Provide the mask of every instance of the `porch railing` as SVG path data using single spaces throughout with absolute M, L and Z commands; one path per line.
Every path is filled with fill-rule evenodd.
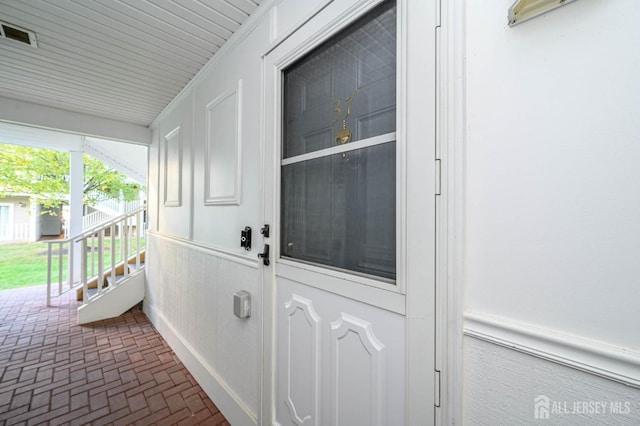
M 30 238 L 30 224 L 0 224 L 0 241 L 28 241 Z
M 83 216 L 83 229 L 89 229 L 107 220 L 112 217 L 112 216 L 102 211 L 95 211 Z
M 83 304 L 103 293 L 107 287 L 104 283 L 104 276 L 110 276 L 110 285 L 116 285 L 129 275 L 129 266 L 141 269 L 141 255 L 145 249 L 145 206 L 143 205 L 132 211 L 116 217 L 109 221 L 84 231 L 80 234 L 63 240 L 46 241 L 47 247 L 47 306 L 51 304 L 51 299 L 72 290 L 83 289 Z M 96 283 L 95 292 L 89 297 L 89 283 Z M 122 274 L 117 273 L 117 269 L 122 264 Z
M 137 210 L 144 205 L 145 200 L 123 201 L 116 199 L 104 199 L 99 201 L 97 205 L 94 206 L 95 211 L 92 212 L 83 216 L 83 229 L 86 230 L 111 218 Z

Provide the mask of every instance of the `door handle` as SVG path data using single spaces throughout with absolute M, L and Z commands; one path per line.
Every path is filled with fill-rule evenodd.
M 269 245 L 265 243 L 264 248 L 262 253 L 258 253 L 257 257 L 263 259 L 263 263 L 265 266 L 269 266 L 270 265 L 269 254 Z

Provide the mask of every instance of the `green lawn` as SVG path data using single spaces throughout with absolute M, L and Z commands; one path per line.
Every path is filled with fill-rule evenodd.
M 25 243 L 21 244 L 0 244 L 0 290 L 46 284 L 47 278 L 47 253 L 48 245 L 44 243 Z M 105 270 L 110 266 L 110 240 L 105 237 Z M 57 283 L 58 277 L 57 267 L 58 257 L 55 253 L 52 259 L 53 264 L 52 281 Z M 120 240 L 116 238 L 116 259 L 119 259 Z M 97 256 L 93 256 L 95 274 L 98 269 Z M 66 279 L 66 255 L 64 257 L 63 279 Z M 56 254 L 59 245 L 53 245 L 53 249 Z M 91 269 L 88 264 L 88 274 L 91 275 Z M 145 246 L 143 238 L 140 245 Z M 91 256 L 88 256 L 88 262 L 91 262 Z M 135 240 L 130 242 L 135 247 Z
M 47 268 L 47 245 L 42 243 L 30 243 L 28 244 L 6 244 L 0 245 L 0 290 L 36 285 L 46 284 Z

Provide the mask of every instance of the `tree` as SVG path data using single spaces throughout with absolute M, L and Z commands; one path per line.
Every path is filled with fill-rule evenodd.
M 69 153 L 22 146 L 0 144 L 0 197 L 14 194 L 22 194 L 29 195 L 46 209 L 52 209 L 68 202 L 69 194 Z M 119 198 L 121 193 L 126 201 L 134 200 L 141 189 L 140 185 L 130 180 L 123 174 L 107 166 L 99 160 L 84 154 L 84 196 L 83 203 L 95 206 L 101 194 L 107 198 Z

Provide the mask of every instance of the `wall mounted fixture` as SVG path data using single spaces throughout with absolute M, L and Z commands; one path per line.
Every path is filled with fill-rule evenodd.
M 251 298 L 250 293 L 245 290 L 240 290 L 242 291 L 235 292 L 233 296 L 234 300 L 234 315 L 240 318 L 249 318 L 251 315 Z
M 567 4 L 576 0 L 517 0 L 510 8 L 508 12 L 508 22 L 509 26 L 513 26 Z

